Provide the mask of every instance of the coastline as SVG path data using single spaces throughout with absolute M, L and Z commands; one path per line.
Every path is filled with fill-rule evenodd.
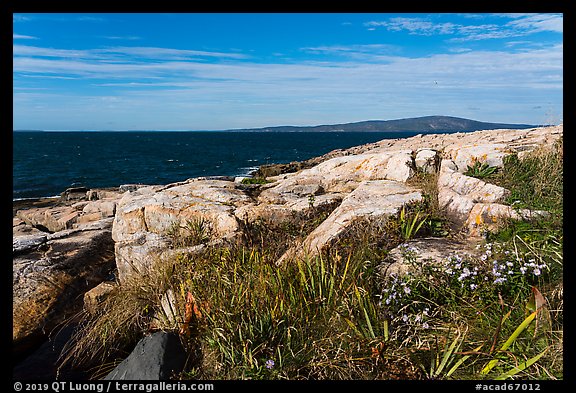
M 252 175 L 263 183 L 244 185 L 241 177 L 223 176 L 196 177 L 168 184 L 128 184 L 107 188 L 70 188 L 53 197 L 13 200 L 14 226 L 13 238 L 14 304 L 13 340 L 23 353 L 46 340 L 45 332 L 54 329 L 74 312 L 97 309 L 111 291 L 122 291 L 142 272 L 161 272 L 166 263 L 173 264 L 176 255 L 197 256 L 214 247 L 251 247 L 251 255 L 264 255 L 271 266 L 290 269 L 294 261 L 311 261 L 326 254 L 342 240 L 344 245 L 359 224 L 365 232 L 365 223 L 381 224 L 401 219 L 405 206 L 418 206 L 426 217 L 442 212 L 436 219 L 437 225 L 416 240 L 419 249 L 439 260 L 446 257 L 441 251 L 473 249 L 486 229 L 492 229 L 511 218 L 530 219 L 549 216 L 545 211 L 511 208 L 504 199 L 509 190 L 474 177 L 466 168 L 481 158 L 488 166 L 502 168 L 505 156 L 515 154 L 521 158 L 542 146 L 552 146 L 564 136 L 561 126 L 524 130 L 495 130 L 450 134 L 419 135 L 409 138 L 390 139 L 333 151 L 305 161 L 260 166 Z M 400 240 L 392 231 L 384 244 L 378 243 L 375 257 L 382 276 L 408 269 L 403 261 L 381 260 L 381 251 L 393 257 Z M 186 301 L 156 286 L 148 307 L 166 307 L 156 302 L 175 302 L 171 309 L 183 308 Z M 51 293 L 44 297 L 40 284 L 46 280 L 60 283 L 50 286 Z M 150 327 L 173 329 L 179 325 L 169 321 L 164 327 L 154 320 Z M 74 294 L 59 292 L 61 288 L 78 288 Z M 360 253 L 354 263 L 363 267 L 364 255 Z M 432 196 L 438 207 L 425 205 Z M 135 315 L 143 309 L 139 306 L 129 314 Z M 107 318 L 97 313 L 86 318 Z M 76 299 L 73 311 L 69 299 Z M 44 310 L 51 309 L 49 321 Z M 128 351 L 136 342 L 126 343 Z M 259 258 L 254 268 L 262 268 Z M 365 250 L 375 251 L 372 243 Z M 24 363 L 21 370 L 30 370 Z M 403 239 L 411 241 L 412 234 Z

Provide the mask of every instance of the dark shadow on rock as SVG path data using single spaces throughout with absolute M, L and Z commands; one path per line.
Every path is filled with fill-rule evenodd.
M 178 335 L 174 333 L 166 332 L 156 332 L 140 340 L 130 355 L 123 361 L 109 374 L 103 379 L 108 380 L 169 380 L 175 375 L 183 371 L 187 359 L 187 355 Z
M 66 326 L 57 332 L 29 356 L 15 366 L 13 370 L 13 379 L 18 380 L 80 380 L 88 378 L 86 373 L 66 366 L 59 369 L 59 359 L 64 348 L 74 333 L 75 326 Z

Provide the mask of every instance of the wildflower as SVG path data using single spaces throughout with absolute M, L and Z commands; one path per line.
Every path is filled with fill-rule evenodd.
M 408 317 L 405 313 L 402 318 L 402 319 L 404 323 L 408 322 Z
M 404 291 L 406 294 L 410 294 L 411 293 L 411 289 L 409 287 L 405 286 L 404 287 Z
M 537 276 L 539 276 L 541 274 L 541 270 L 539 268 L 535 268 L 533 271 L 533 274 Z
M 471 290 L 475 290 L 477 287 L 477 285 L 473 283 L 471 285 L 470 283 L 470 288 Z
M 471 273 L 469 269 L 465 267 L 463 270 L 462 274 L 458 277 L 458 280 L 461 281 L 469 276 L 470 276 Z
M 267 369 L 271 369 L 275 366 L 275 362 L 271 359 L 268 359 L 265 364 L 265 366 Z
M 520 269 L 521 273 L 524 275 L 526 273 L 527 269 L 525 266 L 521 266 Z
M 496 284 L 500 284 L 506 281 L 507 281 L 507 279 L 503 277 L 499 277 L 501 278 L 498 278 L 492 283 Z
M 424 329 L 428 329 L 429 327 L 428 323 L 424 322 L 422 325 L 422 326 Z

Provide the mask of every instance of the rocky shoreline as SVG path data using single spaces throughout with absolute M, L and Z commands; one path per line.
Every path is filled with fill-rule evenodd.
M 135 272 L 143 273 L 154 263 L 161 263 L 177 254 L 200 252 L 205 246 L 243 243 L 244 225 L 260 222 L 270 225 L 281 225 L 306 216 L 320 208 L 329 213 L 298 247 L 290 248 L 275 262 L 279 265 L 303 256 L 318 254 L 327 248 L 358 220 L 381 221 L 398 213 L 405 204 L 423 200 L 423 191 L 408 182 L 418 172 L 437 173 L 438 201 L 455 227 L 463 230 L 464 238 L 460 242 L 435 239 L 419 244 L 419 248 L 436 255 L 448 249 L 471 249 L 483 231 L 496 225 L 504 218 L 535 219 L 547 213 L 538 211 L 516 210 L 502 203 L 510 191 L 464 174 L 468 166 L 477 161 L 501 168 L 505 155 L 516 154 L 521 157 L 539 146 L 550 145 L 563 137 L 563 125 L 529 129 L 480 131 L 467 133 L 418 135 L 410 138 L 392 139 L 332 152 L 305 162 L 263 166 L 254 175 L 266 179 L 267 183 L 256 185 L 244 185 L 241 178 L 196 178 L 165 185 L 124 185 L 116 188 L 96 189 L 75 188 L 64 191 L 59 198 L 13 201 L 13 347 L 18 366 L 14 368 L 14 377 L 32 378 L 39 362 L 38 349 L 64 327 L 72 324 L 82 310 L 96 307 L 113 285 L 120 285 Z M 175 244 L 173 233 L 190 237 L 191 223 L 206 223 L 201 244 Z M 400 271 L 404 268 L 399 262 L 389 261 L 381 271 Z M 53 362 L 54 354 L 45 358 Z

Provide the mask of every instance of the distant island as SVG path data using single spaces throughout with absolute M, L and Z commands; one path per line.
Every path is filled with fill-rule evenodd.
M 522 129 L 538 127 L 537 125 L 496 123 L 483 122 L 462 118 L 446 116 L 427 116 L 421 117 L 392 120 L 374 120 L 350 123 L 328 125 L 306 126 L 279 126 L 259 128 L 241 129 L 233 129 L 225 131 L 244 132 L 435 132 L 439 131 L 448 132 L 467 132 L 494 129 Z
M 543 125 L 515 124 L 482 122 L 463 118 L 447 116 L 426 116 L 422 117 L 389 120 L 373 120 L 349 123 L 327 125 L 305 126 L 276 126 L 257 128 L 247 128 L 237 129 L 215 130 L 212 132 L 415 132 L 419 133 L 434 132 L 469 132 L 482 130 L 503 129 L 523 129 L 539 127 Z M 12 131 L 17 132 L 49 132 L 57 130 L 48 131 L 44 130 L 27 130 L 21 129 Z M 111 130 L 81 130 L 84 132 L 116 132 Z M 124 130 L 118 132 L 135 132 L 156 131 L 158 130 Z M 202 132 L 205 130 L 184 130 L 180 132 Z M 59 132 L 68 132 L 62 130 Z

